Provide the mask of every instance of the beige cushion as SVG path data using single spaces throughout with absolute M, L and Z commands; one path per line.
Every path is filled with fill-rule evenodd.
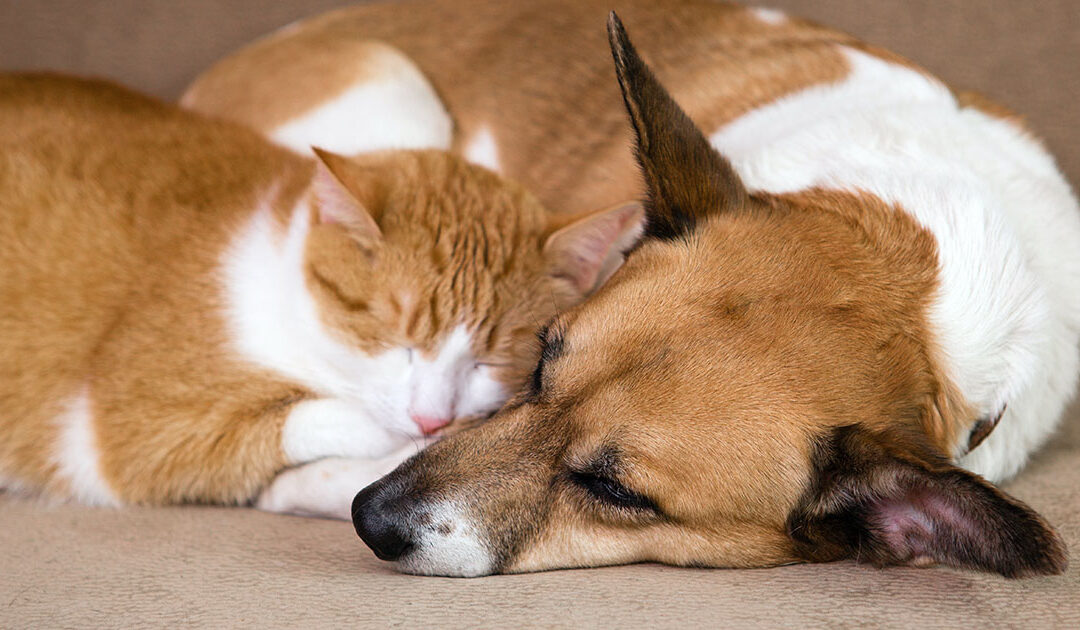
M 709 625 L 874 628 L 878 626 L 1080 628 L 1080 570 L 1070 569 L 1065 576 L 1012 581 L 997 576 L 939 568 L 875 568 L 850 562 L 753 570 L 705 570 L 646 565 L 469 579 L 416 577 L 398 574 L 361 544 L 349 523 L 273 515 L 237 508 L 95 509 L 69 506 L 51 507 L 0 496 L 0 628 L 179 626 L 221 627 L 240 625 L 257 627 L 402 626 L 515 627 L 520 624 L 615 628 L 628 624 L 670 627 Z M 1007 490 L 1035 507 L 1059 528 L 1071 549 L 1080 549 L 1080 410 L 1073 407 L 1069 426 Z

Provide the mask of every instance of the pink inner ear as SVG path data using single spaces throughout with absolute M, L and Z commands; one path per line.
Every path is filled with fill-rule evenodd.
M 376 243 L 381 237 L 381 230 L 369 212 L 322 162 L 318 162 L 312 185 L 318 212 L 318 219 L 321 223 L 341 225 L 350 231 L 356 239 L 370 245 Z
M 603 229 L 593 230 L 583 236 L 572 251 L 573 262 L 576 266 L 590 268 L 599 267 L 605 258 L 617 232 L 617 226 L 603 226 Z
M 555 256 L 556 274 L 571 280 L 580 291 L 587 292 L 599 282 L 607 279 L 602 273 L 609 275 L 617 266 L 605 271 L 605 264 L 614 256 L 621 258 L 621 247 L 616 248 L 624 234 L 636 235 L 630 224 L 637 218 L 640 224 L 641 208 L 635 203 L 621 206 L 579 221 L 564 228 L 552 236 L 547 245 L 549 253 Z
M 942 537 L 971 539 L 977 533 L 958 507 L 950 502 L 943 496 L 927 490 L 909 489 L 902 497 L 884 497 L 875 502 L 872 509 L 873 517 L 878 527 L 879 533 L 898 559 L 907 560 L 917 560 L 928 556 L 939 560 L 937 552 L 941 547 Z
M 357 213 L 363 211 L 357 202 L 328 169 L 320 163 L 316 171 L 314 185 L 319 207 L 319 217 L 321 222 L 333 224 L 348 224 L 354 221 Z

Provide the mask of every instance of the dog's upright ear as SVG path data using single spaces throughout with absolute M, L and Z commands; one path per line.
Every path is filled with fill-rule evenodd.
M 735 209 L 745 203 L 747 194 L 742 182 L 728 161 L 712 148 L 705 136 L 673 99 L 636 52 L 619 18 L 613 10 L 609 16 L 608 27 L 609 40 L 622 93 L 636 136 L 636 155 L 644 177 L 647 191 L 645 236 L 668 240 L 680 237 L 693 230 L 698 220 L 708 215 Z
M 922 565 L 937 564 L 994 572 L 1012 578 L 1063 573 L 1067 566 L 1067 552 L 1061 538 L 1045 520 L 1024 503 L 1012 498 L 981 478 L 919 448 L 910 448 L 892 436 L 877 435 L 856 427 L 842 427 L 818 446 L 812 487 L 788 520 L 788 531 L 798 555 L 808 561 L 827 561 L 850 558 L 882 566 L 892 564 Z

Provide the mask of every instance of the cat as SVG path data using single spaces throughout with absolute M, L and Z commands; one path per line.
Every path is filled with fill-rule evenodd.
M 279 474 L 309 462 L 339 457 L 369 462 L 373 481 L 454 420 L 491 414 L 526 379 L 538 352 L 533 331 L 558 311 L 579 302 L 607 276 L 640 230 L 641 206 L 628 203 L 574 217 L 552 216 L 529 192 L 507 179 L 441 151 L 401 150 L 346 157 L 318 149 L 312 159 L 281 149 L 239 125 L 188 112 L 105 82 L 32 74 L 0 77 L 0 292 L 0 487 L 99 505 L 255 502 L 266 509 L 304 511 L 266 498 Z M 340 517 L 347 508 L 335 500 L 312 511 Z

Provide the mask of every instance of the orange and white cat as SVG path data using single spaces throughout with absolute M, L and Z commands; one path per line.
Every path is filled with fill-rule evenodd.
M 349 159 L 324 151 L 313 160 L 279 149 L 249 130 L 156 102 L 111 84 L 41 75 L 0 77 L 0 343 L 0 486 L 102 505 L 187 502 L 241 503 L 256 499 L 262 508 L 344 515 L 352 493 L 310 498 L 312 505 L 283 500 L 274 483 L 299 472 L 307 462 L 342 456 L 369 463 L 371 480 L 391 469 L 424 438 L 456 419 L 492 413 L 519 386 L 536 359 L 535 325 L 580 300 L 621 258 L 620 243 L 635 237 L 641 210 L 632 203 L 577 218 L 553 219 L 525 189 L 482 168 L 438 151 L 397 151 Z

